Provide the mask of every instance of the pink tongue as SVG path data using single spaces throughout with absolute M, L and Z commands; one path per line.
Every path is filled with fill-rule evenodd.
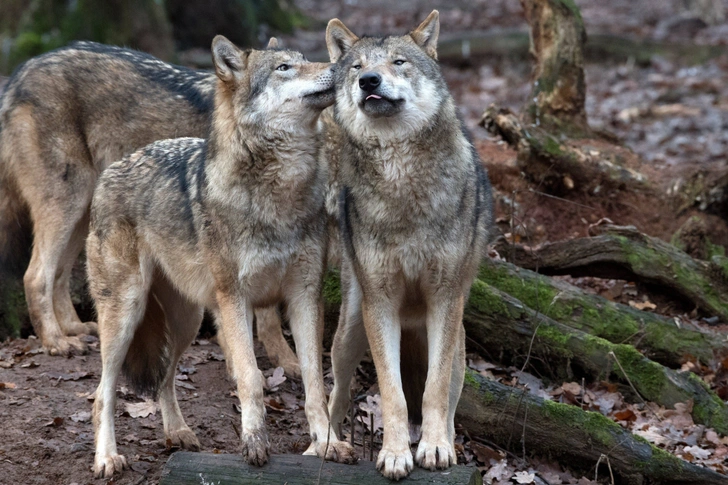
M 381 96 L 375 95 L 376 94 L 371 94 L 364 100 L 369 100 L 370 98 L 377 99 L 381 99 Z

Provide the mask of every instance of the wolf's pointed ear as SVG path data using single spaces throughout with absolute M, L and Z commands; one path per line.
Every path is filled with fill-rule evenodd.
M 240 49 L 222 35 L 218 35 L 213 39 L 212 46 L 212 52 L 213 62 L 217 76 L 223 81 L 230 82 L 241 76 L 246 66 L 248 53 Z
M 439 20 L 439 13 L 437 10 L 433 10 L 423 22 L 413 31 L 410 34 L 415 43 L 424 49 L 427 54 L 434 59 L 437 60 L 437 45 L 439 34 L 440 25 Z
M 342 58 L 359 38 L 346 27 L 340 20 L 335 18 L 329 21 L 326 31 L 326 42 L 331 62 L 336 63 Z
M 267 45 L 266 49 L 277 49 L 279 46 L 279 42 L 277 38 L 273 37 L 271 37 Z

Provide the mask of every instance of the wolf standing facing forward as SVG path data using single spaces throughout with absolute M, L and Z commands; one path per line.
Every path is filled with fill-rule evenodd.
M 307 63 L 300 53 L 278 49 L 274 38 L 266 51 L 240 50 L 220 35 L 212 42 L 213 58 L 218 81 L 210 140 L 186 138 L 156 142 L 106 169 L 93 198 L 87 252 L 90 288 L 98 309 L 103 370 L 94 406 L 96 452 L 94 469 L 97 476 L 109 476 L 126 466 L 125 459 L 117 453 L 113 425 L 116 382 L 122 367 L 135 388 L 159 394 L 166 438 L 185 448 L 199 448 L 199 442 L 182 417 L 175 397 L 174 372 L 178 359 L 197 334 L 204 306 L 211 310 L 224 337 L 241 404 L 243 454 L 249 463 L 261 465 L 267 461 L 269 444 L 265 424 L 262 375 L 257 368 L 252 339 L 253 308 L 285 301 L 300 359 L 306 395 L 306 412 L 315 453 L 341 462 L 354 462 L 352 447 L 334 438 L 326 445 L 329 426 L 322 369 L 323 306 L 321 292 L 326 252 L 324 201 L 325 174 L 317 162 L 316 123 L 322 110 L 333 103 L 332 65 Z
M 422 420 L 422 435 L 414 460 L 426 469 L 446 468 L 456 461 L 454 446 L 454 414 L 462 389 L 465 365 L 465 335 L 462 320 L 463 308 L 489 237 L 492 220 L 491 190 L 487 176 L 456 115 L 456 108 L 437 64 L 438 12 L 434 10 L 419 27 L 407 36 L 359 39 L 336 18 L 327 27 L 327 44 L 332 62 L 337 62 L 334 118 L 338 126 L 327 122 L 327 153 L 339 155 L 328 161 L 340 186 L 339 219 L 343 246 L 341 318 L 331 353 L 335 384 L 329 403 L 332 426 L 337 430 L 348 409 L 350 380 L 369 342 L 377 372 L 382 399 L 384 436 L 376 466 L 390 479 L 404 478 L 413 468 L 408 429 L 408 417 Z

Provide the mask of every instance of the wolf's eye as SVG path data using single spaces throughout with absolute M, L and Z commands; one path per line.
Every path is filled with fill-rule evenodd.
M 362 66 L 360 65 L 362 64 L 355 64 L 357 65 L 353 65 L 352 68 L 356 70 L 360 70 Z
M 278 71 L 287 71 L 290 67 L 289 65 L 284 63 L 284 64 L 279 65 L 276 69 Z
M 399 59 L 397 60 L 395 60 L 394 63 L 395 65 L 400 66 L 402 65 L 407 61 Z

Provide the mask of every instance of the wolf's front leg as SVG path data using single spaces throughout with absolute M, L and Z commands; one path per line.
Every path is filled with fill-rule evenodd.
M 219 327 L 223 332 L 227 350 L 226 358 L 232 361 L 228 367 L 236 381 L 241 409 L 241 429 L 242 453 L 249 464 L 261 466 L 268 461 L 269 449 L 269 441 L 265 423 L 265 411 L 263 399 L 263 382 L 262 375 L 257 366 L 254 350 L 252 326 L 253 322 L 253 309 L 250 301 L 237 293 L 227 294 L 220 292 L 216 295 L 219 308 Z
M 383 426 L 384 430 L 383 445 L 377 460 L 377 467 L 384 476 L 392 480 L 398 480 L 407 476 L 413 468 L 413 458 L 410 448 L 407 406 L 402 386 L 400 366 L 400 352 L 401 330 L 398 310 L 401 299 L 392 284 L 386 292 L 372 284 L 369 289 L 363 290 L 362 309 L 364 324 L 376 369 L 382 400 Z
M 455 416 L 450 411 L 452 393 L 459 397 L 462 385 L 462 373 L 453 370 L 454 358 L 461 358 L 460 344 L 464 298 L 462 291 L 439 288 L 429 296 L 427 320 L 428 352 L 428 370 L 422 407 L 422 435 L 415 457 L 417 464 L 422 467 L 431 470 L 447 468 L 456 462 L 453 438 L 451 430 L 455 424 L 449 422 Z M 453 375 L 461 381 L 456 383 L 451 382 Z M 451 389 L 451 384 L 457 389 Z
M 323 379 L 322 358 L 322 345 L 324 320 L 320 281 L 307 281 L 310 271 L 299 271 L 293 270 L 302 277 L 295 276 L 289 280 L 286 290 L 290 323 L 299 359 L 306 397 L 305 410 L 310 429 L 312 444 L 305 454 L 312 454 L 341 463 L 353 464 L 358 460 L 350 444 L 344 441 L 340 441 L 331 426 L 327 408 L 327 403 Z

